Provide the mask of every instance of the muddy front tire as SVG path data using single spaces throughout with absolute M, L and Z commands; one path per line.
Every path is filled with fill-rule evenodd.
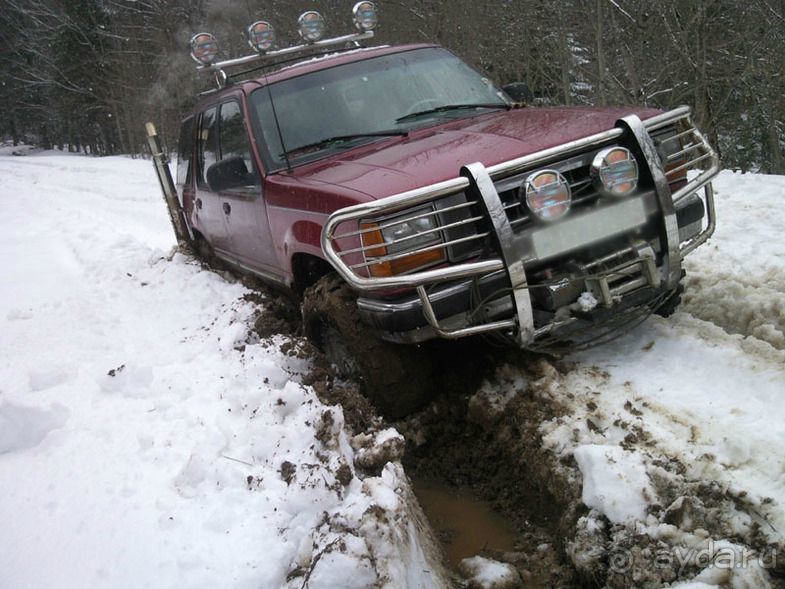
M 393 344 L 379 339 L 361 322 L 356 306 L 356 297 L 348 286 L 336 275 L 330 273 L 304 292 L 302 308 L 304 331 L 337 369 L 340 376 L 354 380 L 360 385 L 362 391 L 385 417 L 395 419 L 409 414 L 425 406 L 433 397 L 437 390 L 439 378 L 429 351 L 423 347 Z
M 680 280 L 676 287 L 667 293 L 663 300 L 654 311 L 658 315 L 666 318 L 673 315 L 682 302 L 682 297 L 684 290 L 684 278 L 686 274 L 683 270 L 682 272 Z

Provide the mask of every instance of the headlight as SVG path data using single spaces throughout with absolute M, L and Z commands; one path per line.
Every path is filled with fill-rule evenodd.
M 298 20 L 298 30 L 301 37 L 309 43 L 314 43 L 320 40 L 324 34 L 326 27 L 325 21 L 321 14 L 315 11 L 307 11 L 300 16 Z
M 590 172 L 596 189 L 605 194 L 613 196 L 624 196 L 633 192 L 638 185 L 638 165 L 632 153 L 624 147 L 613 147 L 599 151 L 592 162 Z
M 531 212 L 543 221 L 553 221 L 562 217 L 569 211 L 571 203 L 571 194 L 569 184 L 562 174 L 555 170 L 542 170 L 529 175 L 522 186 L 523 191 L 522 198 Z
M 401 274 L 446 260 L 444 248 L 438 246 L 443 241 L 434 209 L 430 206 L 410 211 L 404 216 L 377 222 L 360 222 L 362 249 L 371 275 L 377 277 L 383 277 Z

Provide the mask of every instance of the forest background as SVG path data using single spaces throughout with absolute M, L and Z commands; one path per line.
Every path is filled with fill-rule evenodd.
M 685 103 L 693 107 L 697 123 L 720 149 L 724 167 L 785 174 L 785 0 L 448 0 L 376 0 L 380 15 L 377 43 L 436 42 L 451 49 L 500 84 L 518 81 L 528 83 L 540 105 L 636 104 L 668 109 Z M 350 33 L 352 2 L 345 0 L 269 0 L 261 2 L 218 0 L 4 0 L 0 16 L 0 130 L 1 139 L 100 155 L 146 153 L 144 122 L 155 121 L 170 148 L 174 148 L 178 122 L 201 91 L 210 87 L 210 77 L 197 73 L 187 45 L 192 34 L 205 30 L 215 34 L 221 45 L 221 59 L 249 54 L 243 31 L 253 20 L 268 20 L 276 27 L 279 47 L 296 44 L 296 18 L 307 9 L 320 10 L 328 22 L 328 37 Z

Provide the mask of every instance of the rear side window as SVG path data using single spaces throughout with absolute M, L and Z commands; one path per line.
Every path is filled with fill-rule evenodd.
M 178 146 L 177 181 L 177 185 L 190 185 L 192 177 L 193 134 L 193 117 L 190 117 L 181 124 Z
M 226 159 L 232 157 L 240 157 L 245 161 L 247 170 L 251 173 L 254 169 L 253 161 L 251 156 L 248 138 L 244 128 L 243 117 L 239 104 L 236 102 L 226 102 L 221 107 L 220 141 L 221 159 Z
M 217 107 L 212 107 L 201 114 L 200 118 L 197 141 L 198 141 L 198 159 L 199 169 L 197 175 L 197 183 L 200 188 L 207 189 L 206 172 L 209 167 L 217 161 L 217 138 L 216 134 L 217 126 Z

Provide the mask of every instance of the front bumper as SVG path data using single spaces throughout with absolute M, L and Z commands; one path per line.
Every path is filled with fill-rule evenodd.
M 537 342 L 602 316 L 623 315 L 625 310 L 648 306 L 675 290 L 682 275 L 681 259 L 712 235 L 715 222 L 711 179 L 720 171 L 717 155 L 689 120 L 689 108 L 683 107 L 641 122 L 636 116 L 624 117 L 614 128 L 600 134 L 488 168 L 478 163 L 465 166 L 457 178 L 370 203 L 339 210 L 329 218 L 322 235 L 322 246 L 329 261 L 349 284 L 362 293 L 357 305 L 364 320 L 389 340 L 415 342 L 435 337 L 454 338 L 489 332 L 506 332 L 522 347 L 536 347 Z M 439 268 L 380 278 L 369 276 L 343 258 L 352 251 L 340 248 L 347 233 L 336 231 L 344 225 L 414 207 L 461 192 L 471 195 L 481 206 L 495 246 L 493 254 Z M 494 183 L 519 173 L 602 146 L 623 136 L 637 148 L 650 179 L 650 188 L 635 197 L 569 218 L 564 223 L 515 232 Z M 669 186 L 666 173 L 651 134 L 681 120 L 691 134 L 697 155 L 690 163 L 706 162 L 708 167 L 674 190 Z M 536 277 L 537 268 L 606 237 L 620 236 L 619 247 L 576 266 L 545 283 Z M 587 311 L 570 302 L 586 290 L 600 303 L 596 310 Z M 632 239 L 643 225 L 657 224 L 656 238 Z M 392 300 L 372 294 L 393 289 L 413 290 Z
M 417 343 L 440 336 L 427 321 L 421 297 L 415 292 L 387 300 L 369 296 L 359 296 L 357 303 L 359 313 L 364 322 L 387 340 L 405 343 Z M 494 294 L 509 288 L 509 278 L 503 269 L 480 277 L 432 286 L 428 291 L 428 300 L 438 323 L 447 329 L 466 326 L 471 323 L 471 317 L 467 316 L 475 306 L 473 301 L 492 299 Z M 539 306 L 553 310 L 573 302 L 581 292 L 588 290 L 585 280 L 576 275 L 576 284 L 564 283 L 531 289 L 532 296 Z M 610 306 L 617 312 L 631 305 L 640 305 L 665 295 L 670 291 L 660 283 L 659 287 L 651 287 L 657 284 L 656 276 L 648 276 L 645 285 L 646 297 L 624 297 L 620 300 L 617 292 L 609 291 L 612 305 L 602 304 L 592 313 L 584 313 L 580 321 L 600 321 L 607 318 L 604 310 Z M 676 210 L 681 243 L 689 242 L 701 232 L 706 212 L 703 199 L 696 197 L 682 200 L 683 205 Z M 493 305 L 488 305 L 483 311 L 486 317 L 497 319 L 511 316 L 514 311 L 510 297 L 503 297 Z M 550 325 L 547 330 L 552 334 L 555 328 L 547 314 L 538 314 L 536 307 L 533 311 L 536 332 L 545 325 Z M 645 248 L 638 257 L 645 263 L 653 258 Z M 618 270 L 605 270 L 604 276 L 611 279 L 618 274 Z M 625 288 L 636 287 L 635 283 L 627 282 Z M 602 285 L 598 283 L 597 288 L 601 297 Z M 651 271 L 650 265 L 644 270 Z

